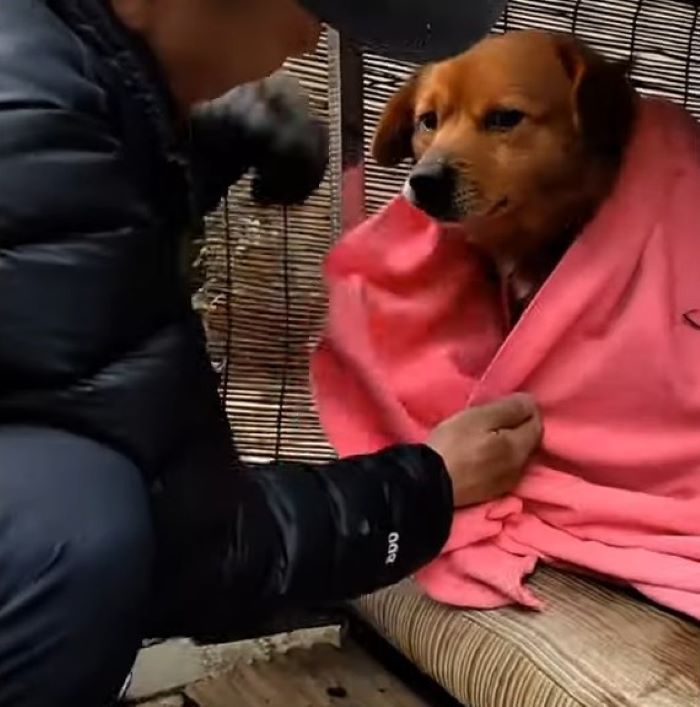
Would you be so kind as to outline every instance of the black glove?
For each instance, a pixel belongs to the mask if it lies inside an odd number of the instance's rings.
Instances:
[[[251,123],[257,146],[253,161],[254,174],[252,188],[253,199],[262,204],[299,204],[306,200],[319,186],[324,176],[329,161],[329,140],[327,127],[311,115],[309,102],[298,83],[289,76],[279,73],[260,84],[260,108],[253,113],[255,121]]]
[[[225,181],[224,189],[234,183],[249,169],[253,170],[252,194],[257,203],[287,205],[302,203],[317,189],[323,178],[328,164],[329,137],[327,128],[311,114],[309,102],[297,81],[287,74],[279,72],[266,80],[234,89],[222,97],[197,107],[193,113],[193,142],[200,170],[216,176],[215,185]]]

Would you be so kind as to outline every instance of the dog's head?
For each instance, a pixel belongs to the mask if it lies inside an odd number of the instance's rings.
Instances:
[[[564,231],[579,226],[606,195],[616,175],[633,123],[637,98],[627,79],[627,66],[605,60],[572,37],[528,30],[486,39],[460,57],[422,69],[388,103],[374,141],[374,156],[382,166],[394,166],[411,157],[416,163],[405,186],[405,195],[415,204],[439,220],[467,222],[472,239],[490,253],[517,259],[537,250]]]

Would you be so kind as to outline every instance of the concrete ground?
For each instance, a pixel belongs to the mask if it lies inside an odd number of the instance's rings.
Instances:
[[[185,642],[167,644],[147,651],[141,656],[132,693],[135,698],[143,698],[139,703],[141,707],[433,707],[444,702],[418,695],[350,638],[340,644],[338,631],[324,631],[306,632],[216,648],[198,649]]]
[[[131,702],[150,707],[181,707],[184,698],[175,695],[184,688],[234,670],[241,664],[249,664],[261,660],[269,660],[276,655],[284,655],[295,649],[307,650],[315,646],[340,646],[340,631],[339,626],[301,631],[260,639],[210,647],[199,647],[186,640],[165,642],[144,649],[138,657],[128,697]]]

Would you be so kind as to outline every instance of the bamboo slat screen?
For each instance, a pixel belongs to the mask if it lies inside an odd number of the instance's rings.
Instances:
[[[210,219],[202,257],[205,284],[200,294],[214,362],[221,374],[221,389],[239,447],[247,460],[264,461],[280,456],[315,461],[333,456],[316,419],[308,386],[308,355],[316,339],[325,311],[325,298],[320,272],[321,261],[337,234],[340,213],[341,129],[340,125],[341,65],[332,36],[324,38],[315,55],[289,64],[311,95],[313,106],[332,125],[331,168],[322,189],[303,207],[284,211],[258,209],[248,199],[246,183],[233,188],[222,209]],[[574,33],[612,57],[633,59],[633,81],[643,93],[666,97],[685,105],[700,118],[700,34],[697,3],[674,0],[511,0],[496,31],[534,27]],[[414,69],[409,65],[365,54],[362,74],[365,153],[384,103]],[[406,169],[387,170],[378,168],[366,155],[364,208],[371,214],[400,190]]]
[[[300,209],[260,209],[250,199],[248,181],[234,187],[220,210],[209,220],[202,259],[205,282],[200,298],[214,364],[221,376],[221,390],[241,453],[250,461],[266,461],[279,457],[312,460],[332,455],[313,412],[308,383],[308,354],[325,315],[325,298],[320,274],[322,261],[332,241],[334,212],[333,205],[339,200],[334,188],[339,182],[337,131],[331,131],[331,167],[322,188]],[[331,101],[333,81],[328,39],[325,35],[314,55],[290,63],[288,69],[297,76],[309,95],[315,112],[334,125],[338,100]]]

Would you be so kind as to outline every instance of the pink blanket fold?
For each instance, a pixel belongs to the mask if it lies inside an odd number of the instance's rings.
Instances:
[[[645,101],[618,187],[561,262],[514,329],[505,336],[499,295],[483,274],[481,262],[456,231],[448,233],[400,198],[390,203],[384,211],[344,237],[329,255],[325,268],[331,303],[327,330],[312,360],[312,383],[323,427],[341,456],[366,452],[400,441],[423,441],[434,425],[458,410],[516,391],[529,391],[540,401],[545,423],[544,447],[514,495],[457,513],[449,541],[438,559],[417,576],[430,597],[461,607],[494,607],[515,603],[537,609],[541,604],[523,582],[540,560],[630,584],[657,602],[700,619],[700,142],[698,128],[688,113],[665,102]]]

